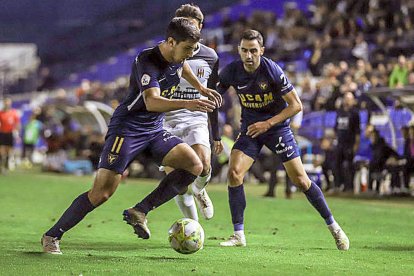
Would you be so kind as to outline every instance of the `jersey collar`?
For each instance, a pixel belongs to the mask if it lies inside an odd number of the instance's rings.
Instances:
[[[197,54],[198,54],[199,50],[200,52],[201,47],[200,43],[197,43],[197,48],[194,50],[193,55],[193,56]]]

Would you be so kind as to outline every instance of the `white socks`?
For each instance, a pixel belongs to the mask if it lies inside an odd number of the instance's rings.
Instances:
[[[192,189],[194,194],[198,194],[200,193],[202,189],[204,189],[206,185],[207,185],[211,178],[211,168],[210,171],[206,176],[198,176],[194,182],[192,184]]]
[[[240,237],[245,237],[244,230],[237,230],[239,231],[234,231],[234,234]]]
[[[196,205],[192,193],[186,193],[180,196],[180,194],[174,197],[175,201],[177,204],[182,213],[186,218],[190,218],[194,220],[198,221],[198,217]]]
[[[333,231],[334,230],[341,229],[340,225],[339,225],[335,220],[332,224],[328,225],[329,230]]]
[[[190,218],[198,221],[198,215],[196,206],[195,201],[192,194],[199,194],[205,187],[211,179],[211,170],[206,176],[198,176],[195,181],[191,185],[191,186],[185,194],[175,196],[175,201],[182,213],[186,218]]]

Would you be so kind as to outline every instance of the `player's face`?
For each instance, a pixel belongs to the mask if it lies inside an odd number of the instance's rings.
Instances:
[[[240,56],[246,71],[251,72],[255,71],[259,66],[260,64],[260,57],[263,55],[264,51],[264,47],[261,47],[259,43],[256,39],[252,40],[247,40],[243,39],[240,44],[238,48]]]
[[[197,46],[197,42],[194,42],[186,40],[179,43],[176,43],[176,41],[173,41],[172,50],[172,58],[174,63],[180,63],[182,62],[193,55],[193,53]]]

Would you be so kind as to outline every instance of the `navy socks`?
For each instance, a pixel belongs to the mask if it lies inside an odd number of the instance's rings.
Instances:
[[[146,214],[150,211],[154,209],[168,201],[174,197],[182,191],[186,187],[193,182],[198,177],[185,170],[181,169],[176,169],[166,176],[160,183],[158,187],[139,203],[135,205],[136,209]]]
[[[318,186],[313,182],[311,182],[311,186],[308,190],[304,192],[308,200],[324,219],[327,225],[333,224],[334,220],[334,219],[330,210],[327,204],[324,196],[322,192]]]
[[[90,201],[88,197],[88,192],[85,192],[77,197],[63,214],[56,224],[48,231],[46,233],[47,236],[56,237],[60,239],[64,233],[72,228],[77,224],[90,212],[95,208]]]
[[[230,209],[232,218],[232,222],[234,227],[234,231],[237,231],[244,230],[244,211],[246,207],[246,202],[243,183],[242,185],[235,187],[228,187],[229,201]]]

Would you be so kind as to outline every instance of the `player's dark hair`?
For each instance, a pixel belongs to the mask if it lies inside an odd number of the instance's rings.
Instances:
[[[192,3],[190,4],[186,4],[182,5],[176,10],[175,15],[177,17],[190,17],[196,19],[200,24],[203,23],[204,19],[204,15],[203,14],[198,6]]]
[[[241,36],[241,40],[257,40],[260,46],[263,47],[263,37],[260,32],[259,32],[255,30],[247,30],[243,32]]]
[[[194,42],[198,42],[200,40],[201,36],[200,32],[188,19],[181,17],[174,17],[170,22],[167,28],[166,34],[166,38],[167,40],[170,36],[171,37],[178,43],[189,40],[190,41]]]

